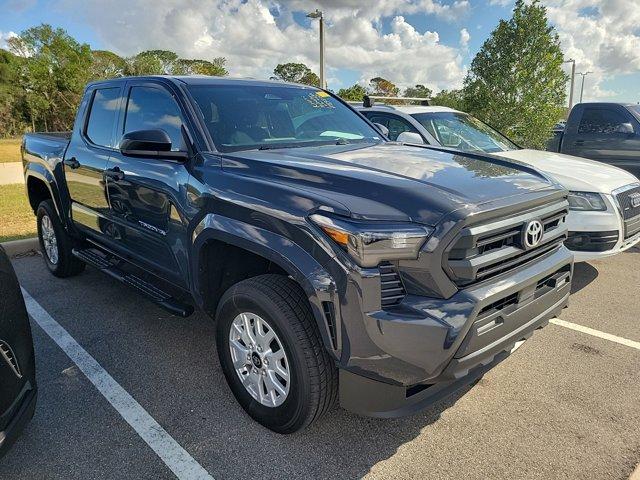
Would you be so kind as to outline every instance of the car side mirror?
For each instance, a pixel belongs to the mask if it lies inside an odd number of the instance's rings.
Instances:
[[[617,133],[629,135],[634,134],[635,132],[632,124],[627,122],[628,123],[623,123],[616,126],[615,131]]]
[[[172,144],[169,136],[163,129],[154,129],[152,130],[141,130],[129,132],[123,135],[119,145],[121,153],[126,156],[149,157],[163,158],[177,160],[182,160],[188,157],[187,152],[171,151]]]
[[[376,128],[383,136],[388,137],[389,135],[389,129],[385,126],[379,123],[373,123],[373,124]]]
[[[406,131],[399,134],[396,141],[403,143],[416,144],[425,144],[425,141],[419,133]]]

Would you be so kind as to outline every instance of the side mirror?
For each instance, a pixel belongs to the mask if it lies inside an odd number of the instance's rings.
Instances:
[[[629,135],[634,134],[634,129],[632,124],[627,122],[628,123],[623,123],[616,126],[615,131],[617,133],[625,134]]]
[[[386,137],[390,136],[389,135],[389,129],[385,126],[379,123],[373,123],[373,124],[380,133]]]
[[[187,159],[187,152],[171,151],[172,144],[169,136],[163,129],[155,129],[153,130],[140,130],[127,133],[122,137],[119,146],[121,153],[126,156],[150,157],[163,158],[178,160]]]
[[[399,134],[396,141],[403,143],[416,144],[425,144],[425,141],[419,133],[406,131]]]

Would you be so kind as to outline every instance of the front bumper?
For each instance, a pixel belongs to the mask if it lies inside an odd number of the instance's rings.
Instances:
[[[506,357],[519,341],[527,338],[538,328],[543,326],[566,306],[570,291],[573,257],[566,248],[562,247],[551,254],[517,270],[464,290],[445,300],[408,295],[396,308],[364,314],[366,337],[360,332],[357,351],[352,340],[350,361],[341,372],[340,385],[340,402],[344,408],[365,415],[384,417],[402,416],[414,412],[472,382]]]

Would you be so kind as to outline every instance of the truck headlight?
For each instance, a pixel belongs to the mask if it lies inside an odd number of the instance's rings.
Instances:
[[[568,199],[569,205],[571,210],[588,211],[603,211],[607,209],[605,202],[600,194],[592,192],[575,192],[569,192]]]
[[[409,223],[361,222],[336,218],[318,214],[314,214],[309,217],[327,235],[343,249],[349,253],[361,267],[374,267],[383,261],[406,259],[417,259],[420,249],[434,230],[428,227]]]

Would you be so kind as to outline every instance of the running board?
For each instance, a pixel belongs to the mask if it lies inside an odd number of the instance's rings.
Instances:
[[[183,318],[191,315],[194,311],[193,306],[182,302],[176,299],[171,295],[152,284],[133,274],[127,272],[121,269],[110,261],[112,258],[120,260],[117,256],[107,256],[97,249],[91,248],[84,249],[73,249],[72,252],[75,257],[92,266],[136,290],[170,313]]]

